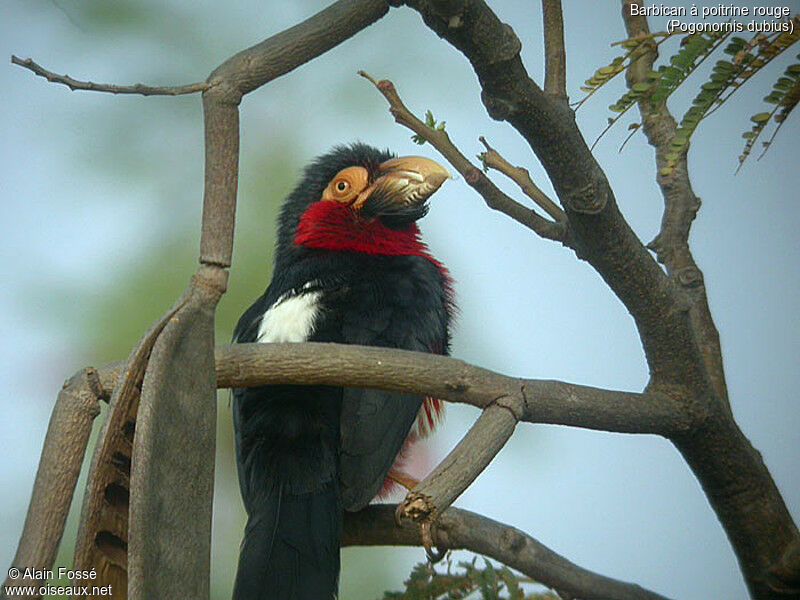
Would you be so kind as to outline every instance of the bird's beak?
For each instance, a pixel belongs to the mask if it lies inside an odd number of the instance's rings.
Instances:
[[[361,193],[352,205],[365,218],[380,217],[387,225],[401,226],[421,218],[427,211],[426,200],[450,177],[450,173],[442,166],[432,160],[417,156],[410,156],[391,159],[379,165],[378,176],[371,185]]]

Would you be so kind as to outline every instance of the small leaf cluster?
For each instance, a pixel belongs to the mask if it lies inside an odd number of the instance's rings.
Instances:
[[[574,105],[576,109],[582,104],[593,94],[625,70],[636,57],[650,45],[654,44],[656,38],[666,38],[671,35],[664,32],[659,32],[649,35],[642,35],[616,43],[626,51],[621,55],[614,57],[610,63],[597,69],[591,77],[585,80],[584,84],[580,89],[587,95]],[[621,109],[617,112],[621,112],[625,109]]]
[[[764,102],[775,105],[772,110],[755,114],[750,118],[753,123],[750,130],[742,134],[746,141],[745,146],[739,158],[740,166],[750,154],[755,142],[772,119],[777,125],[770,139],[763,143],[764,149],[762,153],[767,151],[775,136],[782,126],[788,116],[800,102],[800,63],[795,63],[788,66],[781,77],[775,82],[769,95],[764,98]],[[800,60],[800,53],[796,58]]]
[[[627,56],[618,56],[614,58],[610,64],[603,66],[596,70],[594,74],[589,78],[581,88],[583,92],[591,93],[595,91],[610,80],[619,73],[623,72],[626,67],[625,60]]]
[[[609,107],[611,111],[619,113],[624,113],[639,100],[653,92],[659,86],[659,73],[655,71],[649,71],[645,76],[645,81],[641,81],[634,84],[631,87],[625,94]]]
[[[699,32],[688,36],[682,40],[682,44],[678,52],[669,57],[669,65],[661,65],[658,70],[657,88],[650,97],[652,104],[663,104],[688,76],[692,74],[702,63],[719,45],[726,36],[721,32]]]
[[[428,563],[416,564],[405,583],[405,590],[401,592],[385,592],[383,600],[478,600],[558,600],[558,596],[553,592],[537,593],[526,593],[524,586],[533,583],[527,578],[517,575],[505,566],[497,568],[484,558],[482,567],[478,566],[478,556],[474,557],[471,562],[459,562],[455,569],[448,555],[446,571],[440,572]]]
[[[741,70],[732,62],[721,60],[714,65],[709,80],[702,84],[690,107],[683,116],[670,144],[670,150],[666,155],[667,164],[660,169],[661,176],[667,176],[672,173],[680,156],[687,151],[690,139],[700,122],[719,101],[720,95],[732,85]],[[735,38],[730,44],[735,44],[741,38]],[[673,89],[677,89],[677,84]]]
[[[431,111],[427,109],[425,119],[425,125],[430,128],[439,131],[445,131],[445,126],[446,122],[444,121],[437,123]],[[420,145],[424,145],[427,141],[425,138],[417,134],[411,136],[412,141]]]
[[[739,37],[731,37],[728,31],[704,31],[682,35],[679,49],[671,55],[665,63],[646,73],[609,107],[614,114],[596,142],[636,103],[648,102],[652,110],[658,111],[678,88],[710,57],[727,41],[723,52],[731,57],[718,60],[701,84],[688,109],[684,112],[660,170],[660,176],[670,176],[681,156],[688,150],[690,139],[700,122],[719,108],[742,86],[774,59],[782,54],[800,40],[800,16],[794,16],[789,31],[756,34],[749,40]],[[791,64],[773,85],[769,94],[763,101],[773,105],[771,110],[753,115],[751,128],[743,134],[747,143],[739,159],[740,167],[767,124],[774,121],[777,125],[770,140],[764,143],[765,152],[784,122],[800,101],[800,64]],[[643,53],[659,46],[670,38],[681,35],[660,32],[644,36],[639,36],[616,43],[626,49],[626,53],[613,59],[611,63],[597,70],[581,89],[588,94],[576,104],[577,108],[596,91],[625,69]],[[628,127],[632,135],[641,128],[638,122]]]

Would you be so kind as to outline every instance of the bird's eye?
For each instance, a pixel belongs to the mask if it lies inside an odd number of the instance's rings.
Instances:
[[[324,191],[322,197],[323,200],[331,200],[348,206],[367,186],[369,177],[367,170],[363,167],[348,167],[338,172],[330,181]]]

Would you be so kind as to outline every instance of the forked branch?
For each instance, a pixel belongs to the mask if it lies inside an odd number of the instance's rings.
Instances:
[[[382,348],[332,344],[309,343],[303,344],[237,344],[216,349],[216,375],[219,388],[287,383],[312,385],[323,384],[369,387],[427,395],[487,408],[482,417],[454,452],[430,475],[427,491],[440,500],[435,511],[436,523],[426,518],[432,542],[443,548],[465,548],[490,556],[554,588],[585,598],[618,598],[622,600],[654,600],[662,597],[631,584],[615,581],[577,567],[518,530],[463,511],[445,509],[502,446],[518,421],[577,424],[592,428],[609,428],[615,431],[668,432],[680,422],[680,412],[664,412],[658,396],[603,390],[561,382],[515,379],[442,356]],[[125,372],[125,361],[81,371],[69,380],[56,402],[40,462],[40,474],[46,481],[36,486],[13,566],[50,569],[61,536],[94,416],[98,415],[97,399],[107,400]],[[371,507],[366,513],[348,516],[345,544],[389,544],[420,545],[420,536],[414,527],[395,528],[392,508]],[[463,460],[464,452],[478,455],[475,459]],[[68,476],[50,477],[55,473],[72,473]]]
[[[526,195],[530,198],[557,222],[566,224],[567,218],[563,210],[540,189],[533,181],[528,170],[522,167],[516,167],[510,164],[498,151],[491,147],[484,137],[480,135],[479,140],[487,150],[479,155],[485,167],[494,169],[502,173],[516,183]]]
[[[387,79],[378,81],[363,71],[359,71],[359,75],[371,81],[389,103],[391,113],[397,122],[411,130],[434,146],[464,178],[466,182],[482,196],[489,207],[505,214],[534,231],[543,238],[559,241],[567,244],[566,228],[563,223],[549,221],[505,194],[478,168],[471,163],[451,141],[446,131],[430,127],[413,114],[403,103],[393,83]]]

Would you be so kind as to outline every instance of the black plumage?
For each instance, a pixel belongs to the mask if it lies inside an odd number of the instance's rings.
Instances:
[[[280,385],[234,390],[234,418],[240,486],[248,516],[234,591],[234,599],[312,600],[334,597],[338,588],[339,550],[343,510],[357,511],[374,499],[416,419],[424,399],[391,392],[323,386],[292,386]],[[369,176],[364,185],[379,183],[391,155],[361,144],[338,148],[308,166],[301,182],[285,201],[280,220],[273,278],[265,293],[241,316],[234,335],[234,342],[296,341],[308,319],[304,340],[347,343],[447,353],[450,294],[447,272],[430,256],[418,236],[415,220],[426,212],[425,199],[402,202],[402,192],[393,204],[386,194],[362,204],[363,214],[347,205],[321,199],[324,190],[346,167],[362,166]],[[301,221],[314,232],[305,238],[299,234]],[[292,323],[280,322],[280,316],[295,319]]]

